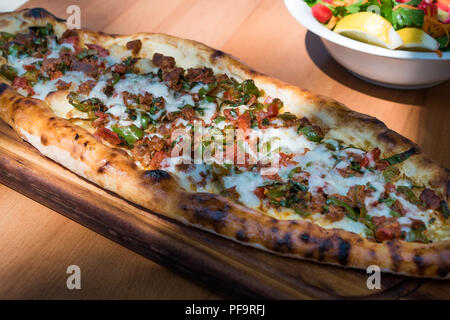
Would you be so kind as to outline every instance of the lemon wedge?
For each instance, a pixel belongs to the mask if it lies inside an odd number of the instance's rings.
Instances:
[[[334,30],[336,32],[340,34],[359,41],[391,49],[396,49],[404,43],[401,38],[394,29],[389,21],[377,14],[366,12],[360,12],[352,14],[346,16],[338,22]]]
[[[421,51],[434,51],[439,49],[439,43],[435,39],[420,29],[411,27],[407,27],[399,30],[397,32],[403,41],[403,45],[398,48],[403,49]]]

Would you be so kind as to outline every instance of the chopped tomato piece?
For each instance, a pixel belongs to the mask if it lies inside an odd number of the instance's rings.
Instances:
[[[93,121],[92,124],[93,127],[96,128],[104,126],[108,119],[107,115],[104,113],[100,111],[96,111],[95,114],[98,118]]]
[[[98,54],[100,57],[104,57],[109,56],[109,51],[106,49],[98,45],[94,44],[86,44],[86,45],[89,49],[96,50]]]
[[[262,123],[264,119],[272,118],[278,115],[279,110],[278,105],[278,103],[274,102],[273,102],[267,106],[267,111],[262,110],[256,113],[255,115],[258,122],[258,126],[261,128],[263,128],[264,127]]]
[[[98,129],[94,132],[94,136],[100,139],[102,139],[114,145],[117,145],[121,143],[122,142],[119,136],[114,132],[104,127]]]
[[[59,78],[63,76],[63,73],[59,70],[57,70],[50,75],[51,80],[54,80]]]
[[[376,147],[376,148],[365,154],[360,164],[361,167],[364,168],[368,167],[373,167],[378,160],[381,153],[380,149]]]
[[[428,1],[424,0],[418,5],[418,9],[420,9],[424,11],[425,15],[431,16],[435,16],[437,14],[438,8],[436,4],[437,3],[432,3]]]
[[[35,93],[33,89],[30,85],[27,79],[19,76],[14,79],[13,84],[12,83],[13,88],[18,89],[20,88],[26,90],[29,96],[30,95],[34,95]]]
[[[266,105],[273,102],[273,98],[269,96],[268,95],[264,101],[265,106]]]
[[[390,183],[386,183],[385,186],[385,192],[389,194],[390,193],[395,192],[395,188],[396,189],[394,184]]]
[[[332,11],[326,6],[320,3],[316,3],[312,8],[312,13],[315,18],[320,22],[322,23],[326,23],[330,20],[333,15]]]
[[[225,109],[223,112],[223,113],[227,120],[231,121],[235,121],[236,119],[236,118],[234,114],[235,113],[232,113],[231,109]],[[237,112],[240,110],[236,109],[234,110]]]
[[[240,129],[244,130],[248,130],[251,126],[251,117],[249,113],[250,112],[246,112],[239,116],[239,117],[237,121],[237,127]]]
[[[157,169],[161,167],[161,163],[166,157],[167,159],[167,155],[166,153],[162,151],[157,151],[153,156],[150,163],[150,168],[153,170]]]
[[[34,65],[25,65],[23,66],[25,70],[30,71],[31,70],[35,70],[36,69]]]
[[[377,229],[375,235],[376,240],[380,242],[387,240],[392,240],[401,237],[401,226],[399,222],[394,218],[387,218],[383,216],[372,216],[372,221],[375,225]]]
[[[288,155],[284,153],[280,153],[280,165],[282,166],[295,165],[299,164],[296,161],[292,160],[292,159],[294,155],[293,154],[289,155]]]
[[[263,187],[258,187],[254,190],[254,194],[260,199],[264,199],[265,198],[264,189]]]
[[[268,106],[268,110],[267,114],[269,118],[277,116],[279,111],[278,106],[276,103],[272,103]]]

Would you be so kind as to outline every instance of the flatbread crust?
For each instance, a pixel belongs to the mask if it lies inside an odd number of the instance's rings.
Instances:
[[[46,101],[25,97],[17,93],[5,80],[0,85],[0,118],[6,122],[25,140],[34,146],[44,155],[94,183],[154,212],[241,243],[284,256],[306,259],[347,267],[364,269],[371,265],[378,265],[383,271],[412,276],[450,279],[450,240],[445,240],[427,244],[397,240],[378,243],[364,238],[354,233],[338,229],[325,229],[313,223],[302,220],[278,220],[214,194],[185,192],[171,175],[161,170],[146,171],[139,169],[128,154],[122,150],[110,147],[97,140],[85,129],[55,115]],[[415,146],[420,152],[400,165],[399,169],[416,183],[432,188],[442,199],[449,199],[450,189],[449,172],[422,154],[419,147],[401,135],[389,129],[380,121],[375,118],[355,112],[329,98],[319,96],[254,71],[231,56],[197,42],[156,33],[140,33],[132,35],[111,35],[84,30],[78,30],[83,42],[99,44],[110,51],[112,55],[131,55],[124,47],[129,40],[140,39],[143,44],[138,56],[150,58],[155,52],[174,57],[178,65],[184,67],[210,66],[216,73],[226,73],[240,80],[251,79],[270,96],[281,98],[285,105],[284,110],[307,117],[321,126],[328,135],[367,150],[378,147],[385,158]],[[54,27],[56,33],[59,37],[66,28],[64,22],[43,9],[35,8],[0,15],[0,29],[9,32],[25,31],[30,25],[44,25],[49,21]],[[446,222],[438,232],[450,233],[450,228]],[[63,103],[56,98],[52,97],[51,104]]]

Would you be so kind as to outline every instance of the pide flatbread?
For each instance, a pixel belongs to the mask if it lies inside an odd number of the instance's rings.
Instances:
[[[334,100],[314,94],[253,71],[229,55],[196,42],[161,34],[110,35],[83,30],[68,30],[64,22],[41,8],[0,14],[0,75],[0,118],[7,123],[25,140],[46,156],[92,182],[154,212],[241,243],[284,256],[355,268],[378,265],[383,271],[421,277],[450,278],[449,172],[423,155],[419,147],[372,117],[352,111]]]

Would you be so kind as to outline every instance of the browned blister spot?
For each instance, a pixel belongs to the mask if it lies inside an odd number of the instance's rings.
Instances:
[[[0,83],[0,95],[6,90],[10,87],[10,86],[4,83]],[[10,99],[14,99],[14,97],[10,97],[9,99],[12,100]]]
[[[287,232],[283,235],[278,235],[273,245],[273,250],[277,252],[288,253],[288,252],[292,252],[293,248],[292,236],[291,232]]]
[[[325,239],[320,241],[318,248],[318,260],[320,261],[324,261],[325,258],[328,251],[330,251],[333,247],[333,242],[331,239],[327,238]]]
[[[113,152],[116,152],[122,155],[128,156],[128,154],[125,150],[118,148],[113,148],[114,151]],[[112,151],[110,154],[111,155],[112,155]]]
[[[339,237],[337,242],[338,244],[338,260],[340,264],[344,266],[348,264],[348,260],[350,253],[351,247],[351,243]]]
[[[42,135],[40,141],[41,139],[41,144],[45,146],[48,145],[48,139],[46,135]]]
[[[423,275],[424,272],[426,268],[426,263],[423,257],[419,254],[415,254],[413,260],[417,268],[419,275]]]
[[[42,19],[47,18],[54,19],[59,22],[63,22],[66,21],[55,16],[46,10],[42,8],[33,8],[26,11],[25,12],[23,16],[26,18]]]
[[[197,194],[193,193],[189,193],[185,195],[187,200],[180,203],[180,207],[184,212],[188,219],[192,220],[192,222],[197,223],[201,225],[213,227],[216,232],[221,229],[222,226],[226,224],[231,207],[227,204],[222,202],[214,194],[200,193]]]
[[[222,51],[218,50],[214,50],[214,51],[211,55],[211,60],[213,63],[217,60],[224,56],[226,54]]]
[[[377,139],[378,140],[382,142],[392,146],[396,144],[397,141],[393,136],[390,131],[389,129],[378,134]]]
[[[392,269],[394,271],[398,271],[402,262],[402,258],[398,251],[398,246],[396,241],[395,240],[393,241],[386,241],[385,243],[388,247],[390,254],[393,268],[392,266]]]
[[[307,243],[310,241],[310,237],[309,233],[305,232],[303,233],[301,233],[299,237],[299,238],[302,242]]]
[[[10,25],[10,21],[6,19],[0,19],[0,28],[5,28],[9,26]]]
[[[236,233],[236,239],[239,241],[245,242],[249,241],[249,239],[245,231],[243,230],[238,230]]]
[[[31,99],[26,99],[28,100],[25,100],[24,104],[29,105],[37,105],[37,102],[36,101]]]
[[[444,265],[440,265],[442,266],[439,266],[438,272],[438,276],[442,278],[446,277],[448,275],[449,271],[449,270],[448,266]]]
[[[97,170],[98,175],[99,174],[102,174],[111,167],[111,163],[109,161],[105,161],[105,163],[100,166]]]
[[[450,178],[448,181],[447,179],[446,188],[446,195],[447,199],[450,199]],[[449,175],[450,175],[450,170],[447,170]]]
[[[156,183],[160,182],[164,180],[170,179],[170,174],[165,171],[161,170],[147,170],[142,172],[142,178],[147,182]]]

